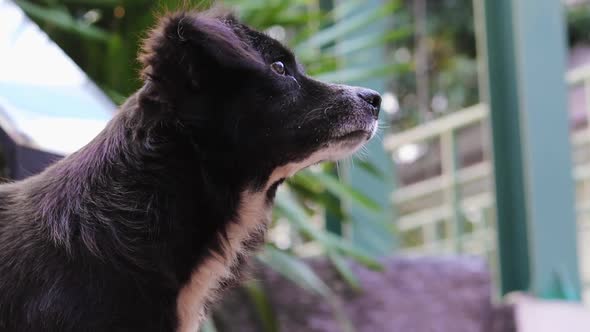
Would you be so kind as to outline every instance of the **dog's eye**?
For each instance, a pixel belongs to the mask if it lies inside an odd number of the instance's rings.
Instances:
[[[278,61],[271,64],[271,69],[280,75],[285,75],[285,67],[283,63],[279,61]]]

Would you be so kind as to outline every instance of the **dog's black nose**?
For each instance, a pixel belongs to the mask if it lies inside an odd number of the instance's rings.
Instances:
[[[376,91],[368,89],[362,89],[362,90],[358,92],[358,96],[370,105],[372,106],[372,112],[376,119],[377,118],[380,110],[381,102],[381,96]]]

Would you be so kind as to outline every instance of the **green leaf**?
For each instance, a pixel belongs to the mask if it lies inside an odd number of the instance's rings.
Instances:
[[[396,10],[400,5],[396,2],[390,2],[377,8],[371,8],[353,16],[348,17],[333,25],[323,29],[306,40],[295,46],[296,53],[297,52],[305,48],[319,48],[331,44],[356,31],[378,20],[388,16]]]
[[[385,176],[382,171],[378,168],[372,163],[368,161],[355,158],[354,161],[354,165],[358,166],[373,176],[381,180],[385,179]]]
[[[390,64],[388,65],[381,65],[368,67],[368,66],[349,68],[333,71],[323,73],[314,75],[316,79],[324,81],[346,83],[357,82],[373,78],[389,76],[395,73],[399,73],[408,72],[412,69],[410,64]]]
[[[382,265],[363,249],[357,247],[353,244],[339,236],[314,228],[308,221],[309,217],[297,203],[288,193],[286,190],[278,190],[275,201],[275,213],[284,217],[303,234],[320,243],[328,250],[332,249],[347,255],[369,268],[375,270],[382,270]]]
[[[200,332],[217,332],[217,330],[214,323],[212,318],[210,317],[204,321],[203,324],[200,329]]]
[[[333,265],[341,276],[354,291],[360,292],[362,289],[359,281],[352,270],[350,268],[344,258],[339,254],[331,250],[328,255],[328,256]]]
[[[101,86],[101,88],[111,99],[114,103],[118,105],[122,105],[127,98],[127,97],[120,93],[106,86]]]
[[[335,2],[332,11],[332,16],[336,18],[346,17],[362,8],[365,2],[366,1],[360,0],[349,0],[345,1]]]
[[[294,226],[301,232],[318,241],[321,237],[321,232],[313,227],[311,225],[308,221],[309,216],[307,214],[297,202],[284,190],[278,190],[275,199],[274,211],[280,216],[284,216]]]
[[[269,245],[267,245],[262,253],[257,256],[259,260],[269,267],[293,282],[302,288],[326,298],[327,297],[333,296],[331,291],[327,285],[319,278],[311,268],[299,259],[292,256]]]
[[[323,243],[328,247],[335,248],[344,254],[354,259],[368,268],[377,271],[382,271],[383,267],[381,263],[375,259],[373,255],[349,242],[344,240],[340,237],[336,236],[332,234],[326,233],[324,236]]]
[[[354,53],[374,47],[378,47],[387,43],[391,43],[397,40],[411,36],[412,30],[408,28],[405,29],[397,29],[384,34],[368,35],[370,36],[364,35],[351,39],[347,39],[329,47],[322,49],[322,56],[339,57],[349,56]],[[313,61],[310,57],[309,53],[304,53],[304,57],[299,57],[304,61]]]
[[[251,281],[242,286],[250,298],[253,304],[261,322],[262,322],[264,332],[279,332],[279,325],[275,313],[260,283],[256,281]]]
[[[347,201],[360,206],[372,212],[381,212],[381,207],[378,203],[352,187],[343,183],[336,177],[326,172],[313,172],[309,170],[304,170],[305,174],[308,176],[313,178],[325,186],[327,190],[344,201]]]
[[[320,11],[316,21],[307,22],[306,26],[299,30],[297,34],[292,41],[292,45],[299,45],[304,42],[327,26],[331,25],[338,17],[343,17],[360,9],[364,2],[361,0],[346,0],[348,1],[335,3],[332,9],[328,11]],[[301,49],[296,52],[301,58]]]
[[[78,34],[89,39],[99,41],[106,42],[112,37],[109,33],[101,29],[84,23],[79,21],[75,20],[65,8],[54,7],[50,8],[43,7],[24,0],[15,0],[16,4],[20,6],[27,14],[36,19],[53,25],[66,31]]]
[[[264,252],[258,255],[260,261],[286,278],[301,287],[323,297],[330,304],[336,320],[343,331],[350,332],[355,331],[345,312],[339,299],[335,296],[331,290],[316,274],[309,266],[299,259],[290,255],[271,246],[266,246]]]
[[[260,29],[264,29],[274,25],[293,26],[299,27],[308,23],[318,21],[319,12],[312,10],[313,7],[309,5],[310,0],[296,0],[292,1],[286,0],[281,0],[277,1],[232,1],[232,7],[236,8],[241,15],[241,18],[249,24]]]
[[[324,191],[320,184],[313,187],[319,187],[319,190],[314,190],[317,188],[311,188],[306,184],[300,182],[294,177],[288,180],[288,184],[289,188],[295,197],[299,197],[298,202],[303,205],[303,207],[308,214],[313,214],[318,208],[314,209],[313,206],[309,207],[304,202],[311,202],[315,205],[319,205],[327,213],[331,214],[340,220],[346,219],[345,213],[339,201],[334,199],[334,196],[328,192]]]
[[[64,3],[71,4],[90,6],[99,7],[114,7],[118,5],[122,5],[129,1],[121,0],[62,0]]]

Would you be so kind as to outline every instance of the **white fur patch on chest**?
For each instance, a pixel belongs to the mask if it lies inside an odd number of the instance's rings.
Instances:
[[[190,280],[181,290],[177,298],[178,332],[198,332],[199,327],[205,317],[205,303],[214,297],[220,282],[233,278],[231,268],[236,262],[238,255],[243,254],[246,249],[243,244],[254,234],[259,232],[270,219],[271,208],[267,202],[266,190],[259,192],[248,192],[242,193],[238,216],[239,220],[228,224],[226,231],[227,237],[222,244],[222,253],[215,253],[198,266],[192,274]]]

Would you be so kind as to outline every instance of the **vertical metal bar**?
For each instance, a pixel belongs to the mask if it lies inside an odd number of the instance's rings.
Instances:
[[[588,79],[585,79],[583,82],[584,95],[585,111],[587,125],[586,130],[586,135],[590,137],[590,83]]]
[[[453,233],[453,238],[455,251],[460,253],[463,249],[462,236],[463,238],[463,221],[462,214],[460,210],[460,206],[457,179],[458,160],[455,136],[455,131],[452,129],[441,135],[440,140],[441,147],[442,173],[450,182],[446,183],[445,192],[445,202],[450,207],[452,212],[451,217],[451,225]]]
[[[484,0],[472,0],[473,8],[473,18],[474,29],[476,36],[476,54],[487,54],[487,41],[486,36]],[[487,63],[485,57],[479,56],[477,59],[478,83],[478,92],[480,101],[489,101],[489,87]]]
[[[561,2],[552,0],[485,0],[487,55],[490,89],[491,119],[493,131],[499,250],[502,289],[504,293],[516,290],[531,290],[536,296],[579,299],[580,289],[576,244],[576,226],[574,212],[573,185],[564,76],[565,70],[565,55],[564,26]]]
[[[476,37],[476,54],[480,55],[484,55],[488,53],[487,46],[487,41],[485,19],[485,7],[484,0],[472,0],[474,29]],[[480,102],[488,102],[490,99],[489,93],[488,64],[485,56],[477,56],[477,67],[478,93]],[[490,127],[489,119],[487,117],[481,120],[483,140],[482,141],[484,160],[491,155],[490,151],[491,147],[487,144],[489,141],[490,135],[489,131]]]
[[[435,223],[429,223],[421,226],[423,234],[424,246],[426,246],[429,250],[431,252],[438,250],[442,249],[441,248],[442,243],[438,241],[437,237],[436,236],[436,228]]]
[[[430,85],[428,67],[428,61],[429,55],[427,35],[427,4],[426,0],[414,0],[413,5],[414,27],[415,51],[416,90],[418,102],[418,111],[421,119],[425,119],[430,109]]]

